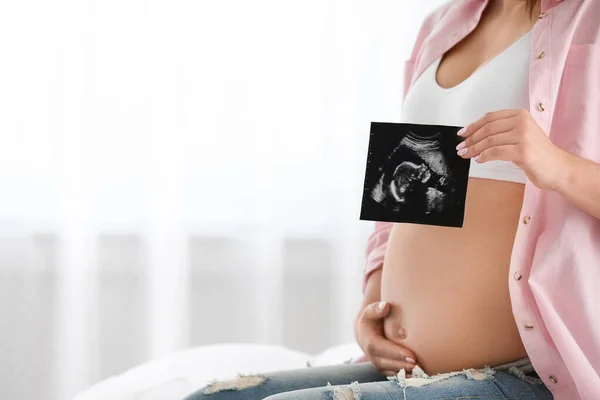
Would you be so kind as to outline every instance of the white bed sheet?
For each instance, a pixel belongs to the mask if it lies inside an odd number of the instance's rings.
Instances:
[[[312,366],[337,364],[349,359],[360,356],[362,352],[356,343],[352,343],[332,347],[317,355],[311,355],[278,346],[247,344],[225,344],[206,346],[185,350],[164,358],[149,362],[98,383],[77,396],[72,400],[180,400],[188,394],[203,386],[212,380],[234,377],[239,373],[245,374],[266,372],[284,369],[305,368],[308,361]]]

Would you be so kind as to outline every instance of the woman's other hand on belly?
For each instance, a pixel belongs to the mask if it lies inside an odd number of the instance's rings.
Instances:
[[[386,338],[384,334],[383,323],[384,318],[389,314],[391,308],[390,304],[383,302],[376,302],[366,305],[355,321],[355,333],[357,342],[371,363],[383,374],[387,376],[396,375],[403,367],[407,373],[411,373],[416,363],[416,357],[411,351]]]

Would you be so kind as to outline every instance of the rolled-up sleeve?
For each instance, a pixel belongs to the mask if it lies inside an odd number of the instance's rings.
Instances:
[[[362,292],[364,294],[368,278],[372,272],[382,267],[383,263],[388,240],[393,224],[389,222],[376,222],[374,230],[369,237],[367,243],[365,254],[365,261],[363,279]]]

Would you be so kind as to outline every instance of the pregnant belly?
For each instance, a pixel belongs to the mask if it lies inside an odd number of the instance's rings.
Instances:
[[[391,312],[384,322],[384,331],[387,338],[412,350],[425,371],[430,374],[460,370],[464,368],[480,368],[486,365],[495,366],[527,356],[512,313],[508,285],[509,262],[523,199],[523,184],[470,177],[467,195],[464,227],[460,229],[456,228],[409,224],[395,224],[389,238],[382,276],[381,297],[391,304]]]

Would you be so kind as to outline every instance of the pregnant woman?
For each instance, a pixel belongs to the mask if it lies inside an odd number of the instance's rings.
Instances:
[[[456,155],[471,160],[463,228],[397,223],[377,222],[367,245],[363,302],[355,324],[356,339],[366,355],[360,361],[341,365],[278,372],[211,384],[187,399],[256,399],[283,400],[352,399],[369,400],[384,399],[435,400],[443,399],[600,400],[600,154],[600,0],[452,0],[430,14],[422,26],[410,59],[406,62],[402,122],[466,127],[459,134],[465,138]],[[418,165],[401,167],[419,174]]]

